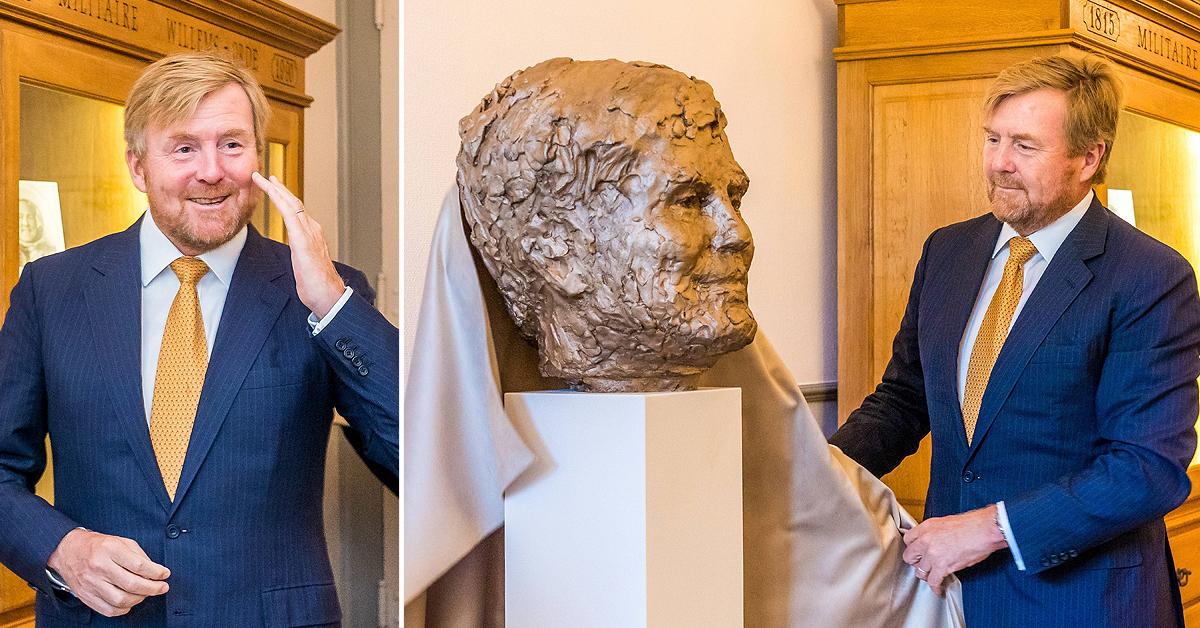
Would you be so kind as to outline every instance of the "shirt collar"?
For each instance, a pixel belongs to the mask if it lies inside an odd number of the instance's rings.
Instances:
[[[162,232],[154,221],[151,212],[146,211],[139,232],[141,267],[141,283],[144,288],[158,276],[176,259],[183,255],[171,241]],[[248,228],[244,225],[233,238],[218,247],[196,256],[208,265],[212,273],[225,285],[229,286],[239,257],[247,237]]]
[[[1070,233],[1080,221],[1090,206],[1094,195],[1094,191],[1090,190],[1087,195],[1071,210],[1049,225],[1028,236],[1039,254],[1049,263]],[[993,260],[1008,243],[1010,239],[1019,235],[1010,225],[1004,223],[996,243],[992,256]]]

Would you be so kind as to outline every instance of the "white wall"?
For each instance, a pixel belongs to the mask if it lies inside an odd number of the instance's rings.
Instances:
[[[512,72],[551,57],[568,56],[580,59],[613,58],[659,62],[710,82],[729,119],[728,133],[734,154],[753,182],[742,208],[755,237],[757,251],[750,275],[750,302],[758,321],[801,383],[836,380],[836,109],[833,49],[837,30],[834,0],[779,0],[738,4],[714,0],[515,0],[501,4],[458,0],[407,0],[405,4],[404,79],[404,286],[405,348],[412,346],[432,230],[442,197],[454,182],[454,160],[459,144],[457,124],[493,86]]]

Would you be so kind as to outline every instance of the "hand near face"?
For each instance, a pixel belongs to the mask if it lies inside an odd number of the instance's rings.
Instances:
[[[79,599],[90,608],[107,617],[123,616],[148,596],[165,594],[169,588],[166,580],[171,574],[167,568],[151,561],[139,545],[131,539],[107,535],[76,528],[65,536],[50,557],[47,564],[61,577]]]
[[[298,294],[301,300],[318,319],[324,318],[345,291],[345,283],[336,271],[328,251],[321,226],[305,212],[302,202],[273,176],[268,180],[256,172],[252,176],[253,182],[269,196],[273,205],[280,213],[287,231]]]
[[[1003,534],[996,524],[996,504],[983,508],[956,515],[928,519],[904,533],[904,541],[907,546],[903,555],[905,562],[914,566],[920,579],[925,580],[937,595],[942,596],[945,591],[944,581],[950,574],[978,563],[994,552],[1007,547]]]

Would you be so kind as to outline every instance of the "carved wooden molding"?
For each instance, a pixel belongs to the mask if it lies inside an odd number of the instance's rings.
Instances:
[[[194,16],[306,58],[331,41],[341,31],[338,27],[288,5],[274,0],[155,0],[160,4]]]
[[[1067,29],[1059,29],[1026,34],[1018,37],[986,35],[974,37],[959,38],[920,42],[915,42],[910,45],[898,45],[894,44],[838,47],[834,49],[834,57],[836,61],[847,61],[901,57],[1036,46],[1067,44],[1077,39],[1074,31]]]
[[[1185,0],[1048,0],[1024,2],[1016,9],[998,8],[994,24],[984,15],[954,21],[945,15],[954,14],[956,1],[934,4],[896,0],[867,3],[835,0],[839,7],[839,45],[834,51],[837,62],[1063,44],[1100,53],[1117,61],[1192,89],[1200,89],[1200,2]],[[884,23],[895,30],[897,37],[885,38],[873,23]],[[854,26],[865,27],[860,35]],[[1042,26],[1029,28],[1035,22]]]
[[[339,31],[336,26],[274,0],[0,0],[0,23],[6,20],[48,31],[132,57],[149,61],[174,52],[216,50],[237,58],[252,70],[269,96],[305,107],[312,101],[304,93],[304,59],[333,39]]]

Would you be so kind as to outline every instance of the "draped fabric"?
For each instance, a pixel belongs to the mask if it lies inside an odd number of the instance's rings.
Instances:
[[[537,375],[535,350],[522,340],[506,314],[490,277],[477,265],[465,236],[456,188],[446,195],[435,232],[405,396],[405,626],[503,626],[503,490],[532,462],[532,455],[503,414],[502,392],[562,387]],[[915,524],[885,485],[826,442],[793,377],[762,333],[747,348],[724,357],[702,377],[701,386],[741,386],[743,403],[744,613],[745,626],[962,627],[960,583],[951,581],[945,598],[934,595],[902,559],[902,531]]]

